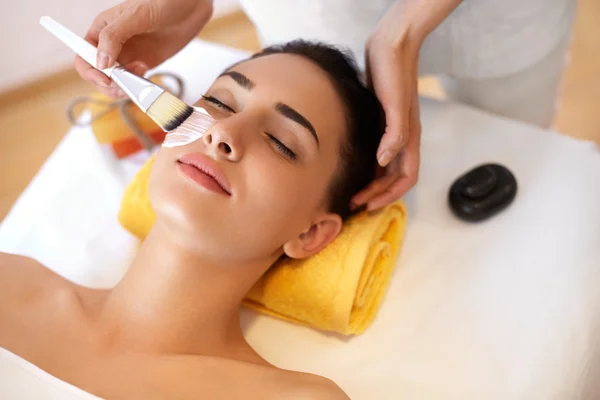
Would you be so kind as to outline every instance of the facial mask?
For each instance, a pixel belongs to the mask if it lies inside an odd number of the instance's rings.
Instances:
[[[178,146],[183,146],[191,143],[201,138],[208,129],[213,125],[216,120],[204,109],[199,107],[194,107],[194,112],[175,130],[167,134],[162,144],[163,147],[171,148]]]

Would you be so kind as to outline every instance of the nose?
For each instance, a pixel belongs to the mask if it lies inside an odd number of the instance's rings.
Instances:
[[[242,158],[243,154],[242,144],[238,136],[232,131],[232,127],[227,124],[215,124],[203,135],[202,140],[207,148],[211,151],[212,155],[216,158],[236,162]]]

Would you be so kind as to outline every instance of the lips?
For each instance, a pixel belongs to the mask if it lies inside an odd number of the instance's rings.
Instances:
[[[178,161],[179,169],[190,179],[201,186],[215,193],[224,195],[231,196],[231,187],[225,175],[220,169],[215,161],[209,157],[199,153],[193,153],[182,156]]]

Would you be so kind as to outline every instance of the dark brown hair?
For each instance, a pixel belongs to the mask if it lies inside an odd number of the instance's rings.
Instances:
[[[330,45],[319,42],[300,40],[296,40],[287,43],[271,46],[253,55],[251,59],[273,54],[292,54],[301,56],[313,62],[326,72],[334,85],[346,109],[347,138],[340,143],[340,161],[339,170],[331,183],[328,199],[330,210],[345,218],[351,214],[350,207],[350,202],[353,196],[365,187],[374,179],[377,165],[376,152],[380,141],[385,129],[385,116],[383,108],[373,92],[362,83],[359,72],[353,57],[347,52]]]

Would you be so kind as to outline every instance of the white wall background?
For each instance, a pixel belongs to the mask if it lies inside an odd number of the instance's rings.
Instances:
[[[121,2],[121,0],[0,0],[0,14],[3,18],[0,22],[0,53],[3,57],[0,66],[0,92],[22,85],[43,77],[71,67],[74,55],[70,50],[39,25],[39,18],[44,15],[49,15],[78,34],[84,36],[93,20],[98,13]],[[215,0],[215,17],[237,8],[237,0]]]

